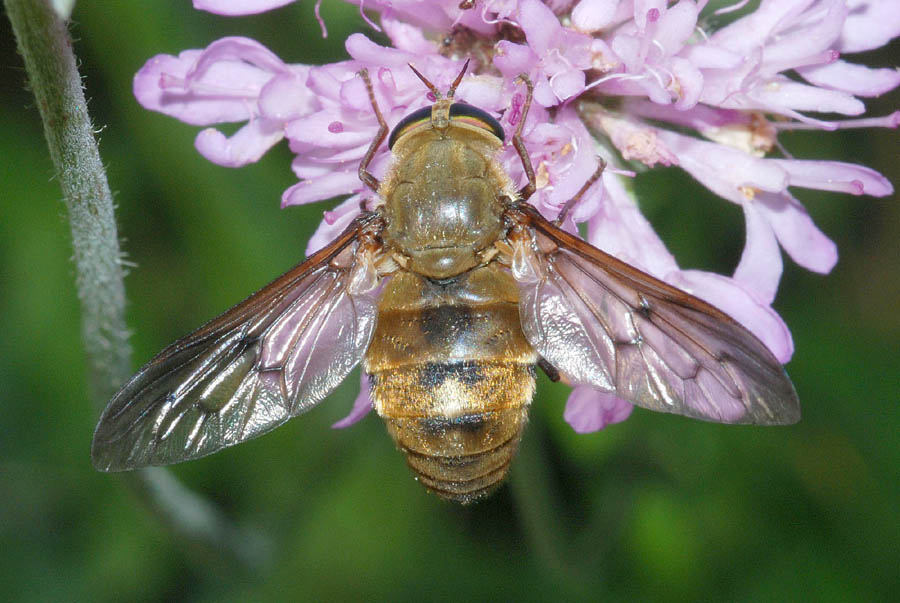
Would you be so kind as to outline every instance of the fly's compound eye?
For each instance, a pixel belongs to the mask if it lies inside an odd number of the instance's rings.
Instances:
[[[406,132],[425,122],[430,122],[432,111],[431,106],[427,106],[417,110],[403,118],[392,131],[388,140],[389,149],[392,149],[397,139]]]
[[[498,138],[502,143],[505,139],[505,134],[502,127],[496,119],[488,113],[476,107],[463,103],[455,103],[450,106],[449,113],[451,121],[466,123],[488,131]],[[404,134],[413,130],[422,125],[430,122],[432,114],[432,107],[428,106],[417,110],[403,118],[392,131],[388,140],[389,149],[392,149],[397,140]]]
[[[505,140],[505,133],[499,122],[495,118],[485,111],[473,106],[463,103],[455,103],[451,105],[449,113],[452,121],[467,123],[488,130],[502,142]]]

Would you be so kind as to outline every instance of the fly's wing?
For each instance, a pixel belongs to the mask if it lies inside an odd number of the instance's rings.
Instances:
[[[95,468],[105,472],[168,464],[201,457],[268,431],[315,405],[334,389],[363,357],[374,331],[376,314],[375,291],[377,280],[370,253],[363,252],[356,234],[365,221],[362,217],[330,245],[221,316],[168,347],[149,362],[115,395],[102,415],[94,435],[91,454]]]
[[[789,424],[800,420],[799,402],[792,384],[778,361],[759,339],[722,312],[700,300],[634,268],[554,226],[529,207],[513,209],[515,220],[525,227],[509,238],[515,249],[511,268],[520,288],[520,315],[524,333],[535,350],[573,383],[595,386],[644,408],[724,423]]]

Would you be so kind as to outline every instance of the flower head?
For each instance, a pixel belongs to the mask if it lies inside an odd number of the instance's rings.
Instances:
[[[410,62],[440,89],[446,89],[466,57],[474,58],[470,74],[459,86],[456,97],[495,115],[510,135],[521,120],[525,89],[516,79],[524,72],[534,83],[534,102],[523,130],[524,143],[537,175],[537,191],[529,201],[551,219],[594,173],[601,156],[611,167],[569,213],[565,227],[572,231],[584,223],[589,242],[721,308],[759,337],[783,363],[793,354],[790,331],[771,307],[782,271],[781,249],[806,269],[827,273],[838,259],[835,245],[817,228],[797,197],[796,189],[813,188],[879,196],[891,194],[892,186],[879,174],[863,166],[836,161],[794,159],[778,142],[778,133],[797,128],[827,131],[852,127],[897,127],[898,115],[852,119],[866,111],[862,98],[879,95],[900,86],[900,72],[848,62],[844,56],[881,46],[900,34],[900,20],[893,0],[763,0],[755,10],[722,26],[710,26],[731,16],[710,11],[705,1],[529,0],[359,0],[353,3],[380,14],[380,25],[393,46],[379,46],[360,33],[345,41],[349,60],[320,66],[287,65],[256,41],[235,37],[218,40],[204,49],[153,57],[135,77],[134,94],[147,107],[199,126],[239,121],[245,124],[229,138],[211,127],[200,132],[195,143],[199,152],[211,161],[233,168],[254,161],[284,137],[295,155],[291,166],[299,181],[281,196],[284,207],[344,196],[345,200],[328,211],[307,249],[308,253],[326,244],[356,216],[369,196],[357,176],[357,167],[379,128],[358,70],[369,69],[377,101],[389,125],[434,100],[407,66]],[[626,184],[632,166],[678,166],[724,200],[741,206],[746,220],[746,242],[741,259],[731,276],[681,269],[639,210]],[[564,415],[577,431],[595,430],[628,417],[630,406],[611,395],[581,387],[574,390]],[[221,14],[249,14],[288,4],[288,0],[195,0],[195,7]],[[525,177],[517,154],[508,146],[498,157],[510,175],[521,184]],[[382,177],[391,159],[385,145],[374,156],[369,170]],[[342,426],[362,417],[370,406],[363,395]],[[852,117],[830,121],[830,113]]]

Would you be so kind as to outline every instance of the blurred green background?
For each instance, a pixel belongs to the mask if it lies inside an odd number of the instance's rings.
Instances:
[[[416,483],[375,415],[346,430],[328,429],[351,405],[358,381],[353,377],[321,406],[265,437],[173,470],[183,481],[222,507],[229,516],[272,539],[272,557],[252,571],[172,534],[119,477],[93,472],[88,446],[99,410],[87,396],[68,226],[37,113],[5,14],[0,20],[0,325],[0,589],[15,600],[135,600],[452,599],[736,599],[886,600],[896,596],[900,563],[899,472],[900,462],[900,246],[898,201],[797,190],[816,222],[839,246],[842,260],[828,277],[810,274],[787,262],[776,306],[792,329],[797,352],[788,367],[804,404],[803,422],[787,428],[727,427],[637,410],[628,421],[592,435],[576,435],[561,419],[567,388],[542,380],[511,481],[486,502],[463,508],[437,500]],[[134,266],[127,280],[135,369],[160,349],[300,261],[306,241],[329,203],[279,210],[280,193],[294,182],[285,144],[251,167],[233,171],[207,163],[192,148],[197,129],[139,108],[131,93],[131,76],[151,55],[204,46],[223,35],[245,35],[262,41],[288,62],[323,63],[347,57],[341,42],[351,31],[367,31],[353,6],[329,1],[321,7],[331,35],[322,40],[308,1],[262,16],[232,20],[194,12],[186,1],[162,3],[79,3],[72,18],[76,50],[118,209],[121,239]],[[675,168],[643,174],[636,182],[642,205],[683,266],[728,271],[736,264],[744,236],[740,209],[714,198]],[[895,130],[784,135],[782,141],[797,157],[845,159],[874,167],[900,185],[900,147]],[[866,56],[869,64],[895,65],[899,45]],[[897,108],[897,94],[869,102],[872,114],[885,114]]]

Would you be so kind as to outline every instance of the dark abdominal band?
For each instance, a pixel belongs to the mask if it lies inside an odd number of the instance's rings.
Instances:
[[[440,284],[411,273],[399,273],[388,285],[380,303],[377,328],[367,355],[366,368],[372,377],[373,399],[388,431],[420,481],[439,496],[466,503],[482,496],[502,481],[519,443],[534,389],[537,357],[522,333],[518,311],[516,284],[503,270],[490,264]]]

